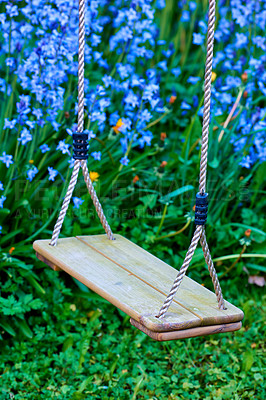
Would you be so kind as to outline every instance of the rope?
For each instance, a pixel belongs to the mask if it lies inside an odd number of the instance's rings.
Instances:
[[[96,210],[102,225],[107,235],[110,240],[115,240],[115,239],[112,232],[110,227],[104,214],[103,209],[100,203],[95,190],[92,183],[91,179],[90,179],[86,161],[82,160],[81,162],[81,166],[85,182]]]
[[[73,169],[72,174],[66,195],[63,202],[59,215],[59,216],[54,228],[50,245],[55,246],[56,246],[58,239],[67,210],[72,196],[73,191],[75,187],[77,180],[80,167],[80,161],[76,159]]]
[[[79,0],[79,37],[78,60],[78,121],[77,132],[83,132],[84,124],[84,64],[85,42],[85,0]]]
[[[61,229],[77,180],[80,167],[81,165],[85,182],[103,227],[109,239],[114,240],[115,239],[105,216],[103,210],[89,176],[87,165],[85,160],[75,160],[71,178],[61,209],[59,216],[54,228],[50,245],[56,246]],[[79,0],[79,37],[78,60],[78,121],[77,132],[82,133],[84,129],[84,64],[85,42],[85,0]]]
[[[177,276],[174,281],[171,289],[166,299],[157,316],[159,318],[164,316],[170,306],[177,291],[184,277],[192,259],[195,250],[199,241],[202,231],[203,227],[201,226],[197,226],[195,231],[190,245],[183,263]]]
[[[205,228],[203,227],[201,238],[200,240],[204,255],[206,263],[208,267],[209,272],[212,279],[213,284],[218,303],[219,308],[221,309],[225,309],[225,306],[223,297],[222,292],[217,274],[212,260],[211,257],[210,251],[207,243],[205,231]]]
[[[209,0],[208,26],[207,39],[207,49],[205,69],[204,92],[204,107],[203,114],[202,137],[199,183],[199,192],[203,195],[206,189],[207,163],[208,153],[208,143],[210,116],[211,94],[212,62],[213,60],[213,50],[215,21],[215,10],[216,0]],[[190,245],[184,261],[168,295],[165,300],[157,316],[159,318],[163,318],[171,304],[176,293],[184,277],[189,266],[199,241],[200,240],[206,262],[211,276],[215,291],[219,308],[221,309],[225,309],[224,300],[218,278],[211,257],[206,238],[204,226],[197,225]]]
[[[206,189],[207,162],[208,152],[209,125],[210,121],[211,90],[212,69],[213,55],[214,32],[215,28],[215,12],[216,0],[209,0],[208,26],[207,39],[207,50],[205,68],[204,96],[204,106],[203,115],[202,134],[201,157],[200,165],[199,188],[200,193],[204,193]]]

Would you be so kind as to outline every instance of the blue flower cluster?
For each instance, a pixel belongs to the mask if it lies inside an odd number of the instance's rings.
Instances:
[[[233,135],[231,140],[237,153],[242,152],[243,156],[240,165],[248,169],[256,162],[266,162],[266,44],[265,30],[266,26],[266,2],[262,0],[233,0],[228,1],[223,0],[219,2],[219,12],[220,16],[215,35],[216,48],[220,47],[222,50],[216,51],[213,66],[215,71],[221,72],[214,83],[212,107],[216,117],[228,114],[235,102],[239,92],[243,93],[241,104],[235,112],[239,119],[237,130]],[[193,44],[198,45],[203,45],[207,27],[206,21],[199,21],[198,30],[193,36]]]
[[[164,64],[152,68],[148,66],[153,58],[158,34],[158,28],[154,20],[155,8],[162,9],[165,5],[163,0],[153,4],[151,0],[121,1],[94,0],[87,3],[86,16],[86,36],[85,59],[86,66],[90,66],[90,73],[85,78],[85,109],[90,137],[116,126],[119,120],[123,121],[115,132],[119,135],[123,156],[120,161],[125,166],[129,161],[127,156],[128,148],[133,142],[141,147],[151,144],[152,132],[144,128],[154,115],[165,111],[159,95],[159,72],[161,68],[167,68]],[[19,133],[17,140],[21,146],[38,145],[38,140],[32,138],[38,135],[40,154],[51,151],[51,144],[45,143],[48,131],[58,132],[62,124],[60,114],[64,109],[65,103],[73,95],[67,91],[72,76],[77,76],[78,26],[78,2],[74,0],[27,1],[19,6],[2,1],[5,5],[5,13],[0,14],[0,20],[4,41],[1,52],[5,54],[9,76],[14,76],[20,87],[20,95],[16,104],[16,115],[11,119],[5,118],[3,129],[8,132]],[[0,78],[0,90],[8,96],[12,93],[12,82]],[[65,139],[55,144],[55,148],[63,154],[70,155],[70,146]],[[0,159],[8,168],[13,161],[13,156],[4,152]],[[31,165],[27,172],[27,179],[31,181],[38,172],[37,166]],[[101,151],[93,151],[90,155],[96,160],[101,160]],[[113,98],[123,106],[114,111]],[[49,179],[54,179],[56,175],[50,171],[52,167],[48,167]],[[70,134],[76,130],[76,123],[66,131]],[[45,129],[46,135],[39,135]]]
[[[15,170],[18,154],[26,166],[22,172],[29,182],[41,174],[42,159],[52,159],[55,152],[61,157],[69,157],[71,153],[70,136],[76,129],[77,99],[78,6],[77,0],[26,0],[18,3],[0,0],[1,7],[0,22],[2,35],[0,55],[4,61],[0,67],[0,94],[7,105],[6,111],[2,112],[2,133],[4,146],[0,153],[0,164]],[[117,138],[120,144],[119,162],[126,167],[130,162],[130,150],[134,145],[142,148],[150,146],[153,138],[151,123],[167,112],[166,101],[171,104],[171,99],[162,98],[161,92],[165,81],[178,82],[181,77],[181,67],[173,44],[161,39],[155,12],[165,8],[165,0],[87,0],[86,14],[85,79],[85,127],[90,139],[98,135]],[[243,152],[242,167],[250,168],[255,162],[263,162],[266,158],[265,147],[266,45],[265,33],[266,15],[266,3],[262,0],[219,0],[219,18],[215,36],[217,48],[214,59],[214,70],[217,76],[214,82],[212,108],[214,117],[220,122],[225,120],[240,94],[242,99],[235,111],[240,123],[232,136],[232,142],[237,152]],[[192,52],[200,48],[205,51],[205,39],[207,31],[207,15],[201,20],[197,19],[200,7],[199,2],[180,0],[178,11],[179,20],[176,26],[191,29],[191,21],[195,21]],[[182,82],[183,86],[196,88],[190,100],[184,95],[178,106],[181,115],[194,115],[201,102],[196,92],[201,90],[201,80],[196,71]],[[54,166],[46,164],[48,180],[53,181],[61,176]],[[90,152],[91,160],[99,161],[103,158],[100,148],[93,146]],[[0,199],[0,208],[5,200],[3,195]],[[168,85],[165,91],[168,95],[171,90]],[[172,98],[176,99],[176,93],[172,92]],[[73,158],[68,162],[73,166]]]

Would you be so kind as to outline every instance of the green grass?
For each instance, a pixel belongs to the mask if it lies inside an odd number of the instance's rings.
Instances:
[[[237,332],[163,343],[156,342],[134,328],[130,325],[128,316],[111,306],[98,296],[86,291],[80,292],[71,278],[62,273],[56,273],[36,261],[36,272],[40,277],[45,293],[40,296],[41,304],[39,310],[30,314],[28,321],[32,331],[31,337],[22,339],[8,338],[2,345],[0,366],[2,370],[0,381],[2,389],[1,399],[92,399],[222,399],[264,399],[263,378],[263,313],[260,289],[247,285],[247,279],[240,285],[237,279],[222,279],[222,285],[227,299],[245,311],[244,328]]]

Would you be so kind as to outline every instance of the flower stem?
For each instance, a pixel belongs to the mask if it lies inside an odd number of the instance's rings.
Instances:
[[[168,235],[159,236],[161,237],[156,237],[155,240],[159,240],[170,237],[177,235],[181,233],[190,225],[191,221],[191,219],[189,219],[185,225],[179,230],[175,232],[167,234]]]
[[[235,265],[239,262],[243,255],[246,249],[246,245],[244,245],[238,257],[232,264],[220,277],[221,278],[223,277],[234,268]]]
[[[156,239],[163,225],[165,218],[167,210],[168,204],[166,203],[164,207],[163,214],[158,228],[155,237],[156,235]]]

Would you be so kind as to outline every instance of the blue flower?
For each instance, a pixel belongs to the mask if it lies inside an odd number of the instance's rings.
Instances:
[[[197,83],[199,81],[200,81],[201,78],[199,77],[190,76],[187,81],[189,83],[193,84],[193,85]]]
[[[5,121],[3,129],[13,129],[15,126],[17,122],[17,120],[15,119],[11,120],[11,121],[6,118],[5,117]]]
[[[96,133],[95,135],[92,130],[84,130],[84,133],[88,134],[88,141],[92,140],[91,139],[96,137]]]
[[[189,11],[185,10],[183,10],[182,13],[180,20],[180,21],[184,22],[188,22],[190,19],[190,15]]]
[[[252,38],[252,42],[258,47],[262,49],[264,52],[266,49],[266,43],[265,45],[266,38],[261,36],[257,36]]]
[[[241,79],[238,77],[227,76],[225,80],[226,85],[222,87],[222,90],[227,90],[235,87],[239,87],[241,84]]]
[[[149,146],[151,145],[151,141],[153,137],[152,133],[149,131],[143,131],[145,132],[141,132],[141,136],[142,135],[138,140],[138,142],[141,148],[142,148],[146,145],[145,144]]]
[[[158,9],[163,9],[166,5],[166,4],[165,0],[157,0],[156,5]]]
[[[58,175],[58,171],[56,170],[52,167],[48,167],[49,177],[48,179],[52,181],[54,181],[56,176]]]
[[[204,21],[200,21],[199,24],[200,29],[201,27],[201,32],[205,35],[207,32],[207,25]]]
[[[6,61],[6,65],[10,67],[13,67],[15,65],[15,61],[14,58],[10,57],[7,57],[5,61]]]
[[[159,90],[159,86],[151,83],[152,84],[147,85],[144,90],[143,95],[143,99],[145,100],[149,100],[151,102],[153,99],[154,94],[157,94]]]
[[[49,146],[46,144],[44,144],[39,147],[42,153],[45,153],[50,150]]]
[[[0,199],[0,208],[3,208],[3,204],[6,199],[6,197],[2,195]]]
[[[0,226],[0,234],[2,234],[2,226]]]
[[[181,68],[177,67],[175,69],[174,67],[171,71],[174,76],[177,77],[181,74]]]
[[[13,164],[13,159],[12,161],[13,156],[11,155],[7,155],[5,151],[2,154],[1,158],[0,156],[0,161],[1,161],[6,164],[6,166],[8,169],[10,165]]]
[[[85,201],[77,197],[73,197],[72,199],[74,204],[74,208],[75,208],[79,209],[80,205]]]
[[[26,121],[26,125],[29,126],[30,129],[33,129],[35,127],[36,121],[28,121],[30,120]]]
[[[266,85],[265,87],[261,81],[259,81],[258,84],[259,87],[264,96],[266,96]]]
[[[238,33],[237,31],[236,36],[236,42],[235,44],[236,48],[242,48],[246,46],[247,46],[248,42],[248,40],[247,36],[243,33]]]
[[[167,61],[166,60],[162,60],[164,61],[160,61],[158,64],[158,67],[162,69],[162,70],[166,72],[167,70]]]
[[[32,167],[34,168],[28,170],[27,173],[28,177],[27,179],[31,182],[34,178],[35,176],[38,172],[38,170],[36,166]]]
[[[233,6],[232,11],[232,15],[233,19],[236,19],[236,22],[241,28],[244,27],[247,22],[245,15],[243,15],[240,8],[238,7],[234,8]]]
[[[102,79],[103,82],[106,88],[108,88],[110,86],[112,87],[113,82],[113,78],[111,76],[105,75],[104,75]]]
[[[18,8],[18,6],[17,5],[7,4],[6,7],[6,11],[8,15],[12,18],[19,15]]]
[[[18,141],[20,141],[22,145],[26,145],[28,142],[32,140],[32,136],[27,129],[27,128],[24,127],[21,133],[21,135],[19,139],[18,137]]]
[[[32,110],[29,108],[30,102],[30,96],[24,95],[19,95],[20,101],[16,103],[17,109],[17,110],[21,115],[25,115],[29,113]]]
[[[190,1],[189,3],[189,7],[191,11],[195,11],[197,7],[197,3],[193,1]]]
[[[92,152],[91,155],[94,159],[100,161],[101,159],[101,152],[100,151],[98,152]]]
[[[37,120],[39,120],[43,115],[43,113],[41,109],[33,109],[32,113],[35,117],[36,115]]]
[[[191,109],[191,105],[190,105],[184,101],[182,101],[180,108],[183,110],[187,110]]]
[[[0,190],[3,191],[4,189],[3,183],[0,181]]]
[[[129,91],[126,97],[124,98],[124,102],[128,105],[132,106],[134,109],[137,105],[138,106],[139,103],[137,95],[134,94],[133,91]]]
[[[92,47],[96,47],[101,41],[101,40],[100,36],[93,34],[92,34],[90,38],[91,39],[91,43]]]
[[[127,156],[125,156],[120,159],[120,163],[125,166],[127,166],[129,162],[129,160]]]
[[[193,44],[198,45],[202,45],[204,42],[204,36],[202,34],[198,33],[193,33]]]
[[[59,142],[59,143],[56,148],[56,150],[60,150],[62,153],[63,154],[70,154],[69,149],[70,145],[65,143],[65,139],[60,141]]]
[[[241,166],[246,168],[249,169],[252,165],[253,163],[251,157],[248,155],[244,157],[240,163]]]

